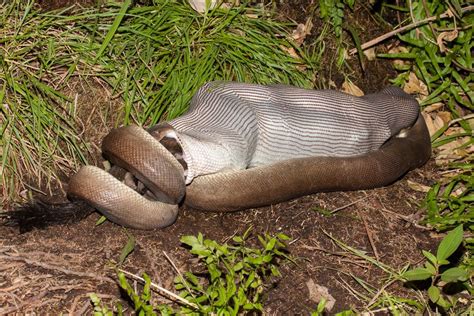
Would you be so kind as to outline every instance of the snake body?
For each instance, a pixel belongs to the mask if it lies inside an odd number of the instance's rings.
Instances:
[[[68,195],[87,201],[113,221],[126,226],[143,229],[151,229],[170,225],[176,219],[179,203],[183,202],[197,209],[228,211],[268,205],[304,195],[326,191],[368,189],[392,183],[409,171],[424,164],[431,154],[430,138],[416,101],[397,87],[389,87],[378,93],[357,97],[331,90],[307,90],[285,85],[266,86],[229,82],[211,82],[202,87],[192,99],[188,112],[181,117],[153,127],[147,131],[133,125],[112,130],[104,139],[102,146],[104,156],[114,164],[131,172],[151,192],[143,196],[99,168],[86,166],[70,179]]]

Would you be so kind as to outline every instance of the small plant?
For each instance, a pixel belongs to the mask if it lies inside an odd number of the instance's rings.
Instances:
[[[206,274],[206,282],[189,272],[185,273],[183,277],[179,276],[175,279],[176,289],[181,291],[181,296],[198,305],[201,312],[210,313],[219,313],[223,312],[235,315],[243,311],[262,311],[261,296],[264,289],[264,281],[270,276],[280,276],[277,264],[277,259],[288,258],[284,251],[285,245],[283,241],[290,239],[282,233],[274,237],[268,235],[258,236],[262,249],[246,247],[245,243],[249,230],[242,237],[236,235],[233,239],[234,245],[220,244],[213,240],[204,239],[202,235],[194,236],[185,236],[181,238],[182,242],[191,247],[190,253],[198,256],[200,262],[204,264],[207,270]]]
[[[272,237],[268,235],[258,236],[261,248],[253,248],[246,246],[246,240],[249,234],[250,228],[242,236],[235,236],[231,245],[226,243],[222,244],[210,239],[205,239],[201,233],[196,236],[185,236],[180,239],[186,245],[191,247],[190,252],[197,256],[199,264],[204,269],[198,273],[186,272],[177,276],[175,280],[175,288],[179,293],[181,299],[176,301],[182,305],[178,311],[166,305],[154,305],[151,301],[151,289],[154,285],[145,273],[143,277],[144,285],[142,293],[137,293],[136,289],[130,285],[124,273],[119,271],[118,276],[120,285],[126,292],[133,304],[136,313],[140,315],[155,315],[157,311],[163,315],[202,314],[235,315],[247,312],[259,312],[263,310],[262,300],[265,284],[269,277],[280,276],[278,265],[280,259],[290,259],[285,252],[286,245],[283,243],[290,238],[283,234]],[[95,315],[110,315],[110,310],[102,305],[100,299],[96,296],[90,296],[95,308]]]
[[[100,298],[94,293],[90,293],[89,296],[93,306],[94,306],[94,311],[93,315],[96,316],[113,316],[114,314],[108,307],[104,305]],[[118,314],[122,316],[122,311],[121,306],[120,304],[117,304],[118,310]]]
[[[344,11],[347,5],[352,11],[354,6],[355,0],[322,0],[319,2],[320,10],[320,15],[322,19],[326,22],[333,24],[335,34],[337,38],[341,38],[342,34],[342,27],[344,15]]]
[[[443,267],[452,264],[448,259],[461,245],[463,238],[463,230],[461,224],[453,230],[449,232],[441,242],[437,250],[436,256],[428,251],[423,251],[423,254],[427,259],[423,267],[416,268],[405,272],[402,276],[406,281],[417,281],[430,280],[431,282],[427,292],[429,298],[432,303],[446,310],[452,308],[455,304],[455,298],[443,292],[443,287],[459,283],[472,294],[473,289],[469,283],[468,280],[472,271],[472,267],[464,267],[458,266],[445,269]]]

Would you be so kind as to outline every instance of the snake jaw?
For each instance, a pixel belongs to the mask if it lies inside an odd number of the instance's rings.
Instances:
[[[108,219],[116,223],[127,227],[139,229],[150,229],[163,228],[172,224],[176,220],[178,213],[178,205],[149,200],[132,189],[105,171],[94,166],[84,166],[74,175],[70,179],[68,190],[68,197],[75,199],[79,199],[85,201],[105,215]]]
[[[178,203],[183,199],[185,190],[183,166],[175,158],[160,142],[147,132],[138,126],[128,126],[112,130],[104,139],[102,145],[103,153],[114,165],[110,173],[93,166],[84,166],[70,179],[68,191],[69,197],[83,200],[101,212],[113,222],[132,228],[143,229],[149,229],[162,228],[172,224],[176,219],[178,212]],[[127,181],[122,182],[113,175],[115,169],[124,172],[124,177],[128,176],[128,182],[138,180],[138,185],[127,186]],[[140,188],[140,182],[148,189],[143,195],[135,191]]]
[[[102,149],[104,156],[114,164],[129,171],[151,191],[160,201],[171,204],[178,204],[183,198],[185,193],[184,168],[172,154],[158,141],[151,135],[140,127],[133,125],[112,130],[104,139],[102,145]]]

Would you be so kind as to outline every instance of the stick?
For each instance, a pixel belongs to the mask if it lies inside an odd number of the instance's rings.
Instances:
[[[364,50],[373,46],[393,36],[411,29],[438,19],[442,19],[450,17],[451,13],[449,10],[444,13],[438,16],[433,16],[410,24],[382,35],[365,43],[361,45],[361,49]],[[462,8],[461,12],[464,13],[474,10],[474,5],[473,5]],[[357,52],[357,48],[354,48],[349,51],[349,55],[353,55]]]
[[[196,304],[192,303],[176,294],[152,282],[151,281],[150,285],[159,291],[163,292],[164,293],[175,300],[182,302],[182,303],[187,305],[196,309],[200,309],[199,308]],[[120,271],[129,276],[138,280],[142,282],[146,281],[142,278],[127,271],[121,269],[117,269]]]

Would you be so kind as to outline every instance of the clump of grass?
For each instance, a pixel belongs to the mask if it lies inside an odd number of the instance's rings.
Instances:
[[[153,124],[162,119],[171,119],[183,113],[196,90],[205,82],[218,79],[244,81],[258,83],[286,83],[309,88],[315,84],[314,73],[317,69],[317,60],[291,42],[288,35],[291,24],[274,21],[270,12],[262,8],[258,9],[242,6],[229,9],[217,9],[200,16],[186,2],[155,0],[152,6],[133,6],[129,0],[116,4],[111,2],[100,9],[87,9],[78,12],[64,11],[41,13],[35,10],[34,2],[16,1],[0,8],[1,23],[0,62],[3,70],[0,74],[2,114],[0,121],[2,159],[0,170],[2,177],[3,203],[16,198],[27,186],[27,179],[36,184],[58,178],[58,173],[69,173],[78,163],[85,163],[87,148],[78,136],[80,130],[74,102],[60,92],[73,76],[89,82],[99,80],[107,83],[111,94],[123,98],[122,119],[115,124]],[[313,48],[320,52],[322,45],[315,44]]]
[[[43,180],[49,183],[56,176],[58,171],[66,172],[74,166],[74,161],[86,161],[83,153],[87,150],[80,141],[75,123],[74,106],[61,91],[61,77],[71,75],[80,63],[79,55],[70,46],[70,40],[79,42],[87,37],[68,28],[64,18],[40,16],[33,10],[33,1],[24,6],[17,1],[9,5],[5,4],[0,9],[0,80],[1,84],[0,99],[1,108],[0,121],[1,147],[2,159],[0,167],[2,194],[2,202],[6,203],[9,196],[17,195],[25,189],[26,181],[40,185]]]
[[[115,91],[122,92],[126,107],[124,121],[128,122],[132,120],[142,123],[147,122],[152,124],[158,121],[166,111],[166,118],[173,118],[183,113],[196,89],[206,82],[220,79],[259,83],[286,83],[306,87],[312,87],[312,72],[316,63],[306,54],[287,39],[289,24],[274,21],[267,11],[243,6],[230,9],[215,9],[203,16],[199,15],[188,6],[175,1],[155,1],[155,6],[129,8],[119,26],[107,28],[108,32],[97,35],[100,42],[110,39],[104,53],[119,59],[122,65],[109,80]],[[294,58],[288,53],[293,48],[301,58]]]
[[[331,23],[335,34],[337,38],[341,38],[342,34],[343,21],[345,13],[346,8],[352,9],[354,8],[355,0],[323,0],[319,2],[320,11],[320,15],[323,20],[328,23]]]

